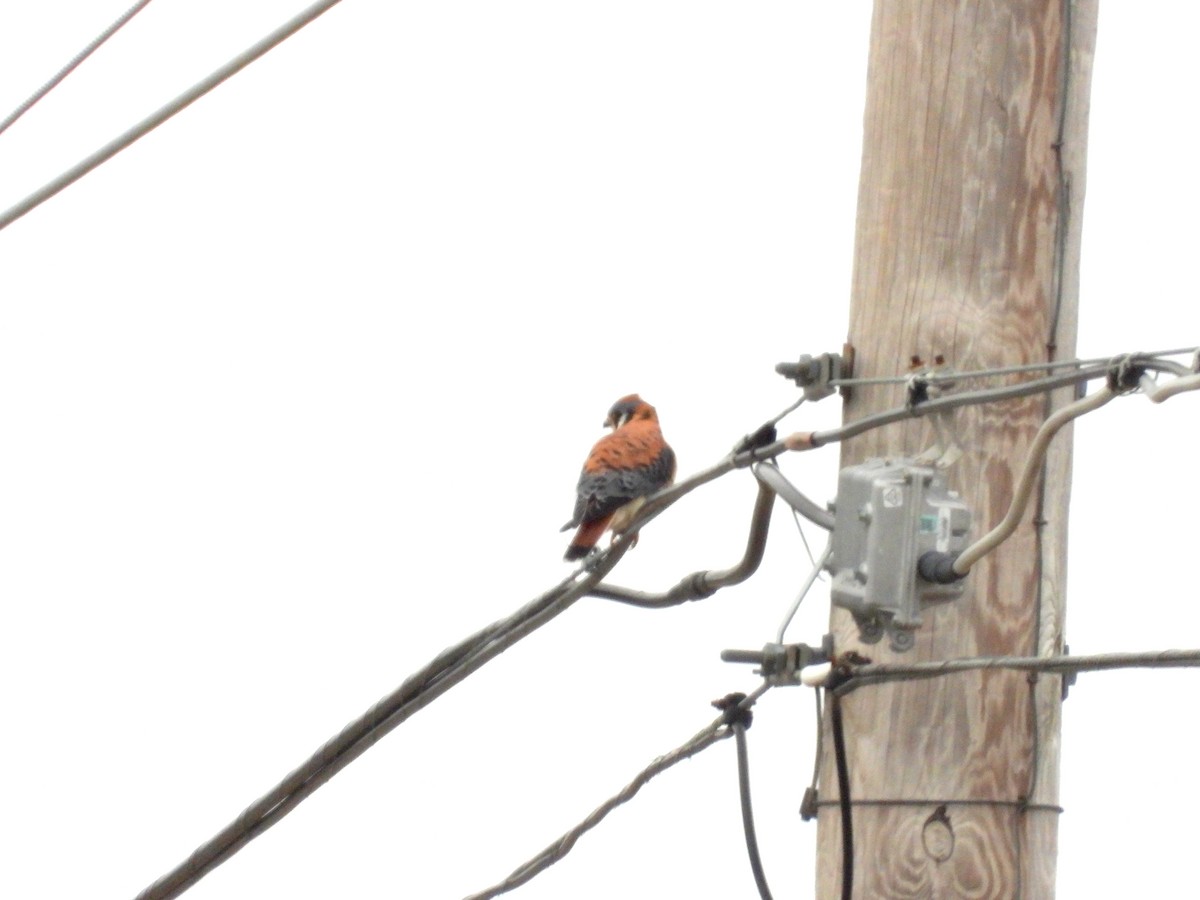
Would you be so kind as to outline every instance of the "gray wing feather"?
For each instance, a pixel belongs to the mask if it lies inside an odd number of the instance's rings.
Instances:
[[[651,494],[671,481],[674,473],[675,461],[673,452],[669,447],[665,447],[650,466],[633,469],[614,469],[599,473],[582,472],[577,487],[577,498],[572,518],[561,530],[565,531],[591,521],[607,516],[634,499]]]

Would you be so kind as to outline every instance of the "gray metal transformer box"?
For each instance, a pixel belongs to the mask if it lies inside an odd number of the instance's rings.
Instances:
[[[841,470],[835,509],[832,556],[828,566],[833,575],[831,601],[854,614],[863,642],[876,643],[887,631],[892,648],[899,651],[910,649],[925,606],[957,599],[964,591],[965,581],[937,585],[918,577],[917,562],[926,551],[957,552],[965,548],[971,524],[971,513],[957,493],[949,490],[944,472],[899,458],[873,460]]]

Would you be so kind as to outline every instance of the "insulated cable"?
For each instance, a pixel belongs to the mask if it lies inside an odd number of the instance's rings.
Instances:
[[[1189,374],[1175,377],[1163,384],[1159,384],[1148,374],[1143,374],[1139,381],[1139,388],[1153,403],[1160,403],[1171,397],[1183,392],[1200,389],[1200,374]]]
[[[835,515],[806,496],[789,481],[774,462],[753,465],[753,472],[756,478],[767,485],[798,514],[827,531],[832,531],[835,521]]]
[[[318,0],[221,67],[42,187],[0,214],[0,230],[5,228],[132,144],[278,45],[337,4],[341,0]]]
[[[814,817],[817,812],[819,775],[823,749],[823,724],[822,695],[819,687],[814,687],[813,693],[815,700],[816,726],[816,737],[812,778],[809,787],[806,789],[801,809],[801,818],[807,821]]]
[[[1041,469],[1041,465],[1051,440],[1060,429],[1075,418],[1098,409],[1113,399],[1118,393],[1107,385],[1098,391],[1060,409],[1046,419],[1036,434],[1030,448],[1006,515],[992,530],[967,548],[954,559],[952,566],[953,573],[958,576],[966,576],[972,566],[1006,540],[1017,528]]]
[[[1129,668],[1200,668],[1200,649],[1171,650],[1143,652],[1119,652],[1099,654],[1016,657],[971,657],[918,663],[866,663],[849,665],[846,678],[830,692],[840,696],[867,686],[888,682],[935,678],[968,671],[1000,669],[1061,674],[1069,678],[1080,672],[1105,671]]]
[[[581,579],[579,571],[505,619],[498,621],[444,651],[329,741],[306,761],[185,860],[141,892],[136,900],[165,900],[178,896],[264,831],[275,824],[302,801],[391,730],[520,639],[564,611],[621,558],[627,546],[606,554],[603,561]]]
[[[740,803],[748,857],[752,872],[761,900],[773,900],[766,878],[759,851],[755,829],[749,775],[749,767],[746,731],[748,723],[735,720],[731,725],[736,741]],[[747,710],[744,715],[750,716]]]
[[[783,644],[786,631],[797,612],[803,600],[832,556],[833,548],[832,535],[819,558],[814,564],[809,574],[800,589],[794,601],[779,627],[776,638],[776,643]]]
[[[1072,372],[995,388],[947,395],[866,416],[837,428],[820,431],[794,434],[766,446],[735,455],[733,465],[739,466],[774,458],[787,451],[807,451],[829,444],[843,441],[875,429],[906,420],[962,407],[1025,397],[1079,384],[1089,380],[1105,377],[1110,373],[1111,365],[1084,367]]]
[[[852,900],[854,875],[854,844],[849,776],[841,702],[841,698],[837,692],[829,691],[827,707],[829,712],[839,793],[839,804],[841,823],[842,849],[842,900]]]
[[[921,374],[921,378],[931,383],[995,377],[1012,374],[1020,374],[1101,365],[1111,361],[1112,356],[1083,359],[1055,360],[959,372]],[[829,385],[837,387],[847,387],[904,384],[912,375],[895,375],[860,378],[831,379]],[[1167,350],[1134,354],[1138,359],[1195,353],[1196,348],[1176,348]]]
[[[0,124],[0,135],[4,132],[76,69],[80,64],[147,5],[151,0],[139,0],[76,55],[53,76],[6,117]]]
[[[733,735],[727,711],[680,746],[657,758],[619,792],[598,807],[576,826],[566,832],[538,854],[519,866],[502,882],[468,896],[465,900],[490,900],[527,882],[566,856],[581,836],[596,826],[612,811],[630,800],[655,776],[700,752],[720,740]],[[736,704],[739,709],[748,711],[770,686],[764,683]]]

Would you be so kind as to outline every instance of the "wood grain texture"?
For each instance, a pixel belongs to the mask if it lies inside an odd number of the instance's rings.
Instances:
[[[857,349],[856,376],[902,374],[914,354],[929,360],[939,354],[958,370],[1028,363],[1074,355],[1087,105],[1096,22],[1096,0],[962,0],[876,0],[872,30],[849,340]],[[855,898],[1048,898],[1053,896],[1057,816],[1054,811],[1021,809],[1017,802],[1058,803],[1059,679],[1047,677],[1031,684],[1024,674],[993,671],[863,689],[847,697],[844,707],[853,799],[929,801],[919,805],[855,807]],[[1070,467],[1069,430],[1063,430],[1047,462],[1040,523],[1032,504],[1013,538],[974,567],[964,599],[927,612],[908,660],[1056,652],[1061,648]],[[955,426],[966,453],[951,471],[951,484],[968,498],[979,536],[1004,516],[1028,445],[1049,408],[1044,398],[1034,397],[959,411]],[[916,455],[934,440],[929,423],[918,421],[866,433],[843,446],[843,466],[877,456]],[[824,804],[818,819],[818,898],[841,897],[839,810]],[[899,387],[856,388],[846,421],[904,403]],[[839,649],[853,648],[880,662],[898,658],[885,644],[861,645],[850,617],[836,610],[831,623]],[[822,801],[837,795],[829,751],[822,763]],[[946,802],[945,822],[928,831],[925,823]],[[996,806],[958,802],[1000,800]]]

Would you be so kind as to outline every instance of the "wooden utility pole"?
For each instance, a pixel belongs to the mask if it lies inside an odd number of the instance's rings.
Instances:
[[[849,338],[856,351],[856,378],[905,373],[914,354],[930,362],[938,355],[959,371],[1068,358],[1074,354],[1088,100],[1098,0],[876,0],[872,28]],[[1054,896],[1060,730],[1060,678],[994,671],[862,688],[843,700],[853,805],[855,898],[1022,898],[1042,900]],[[836,609],[832,626],[839,649],[856,649],[876,661],[920,661],[979,655],[1055,654],[1062,651],[1071,434],[1066,428],[1052,443],[1042,486],[1014,536],[970,572],[966,597],[926,612],[914,649],[900,656],[883,643],[862,645],[851,617]],[[1069,392],[962,409],[955,424],[966,453],[949,471],[951,487],[963,493],[975,516],[975,537],[1003,518],[1030,441],[1050,408],[1069,400]],[[818,845],[818,899],[841,897],[842,846],[831,740],[824,741]],[[934,441],[928,424],[916,421],[866,433],[844,445],[842,465],[882,456],[914,456]],[[857,388],[846,408],[846,421],[905,403],[902,387]]]

